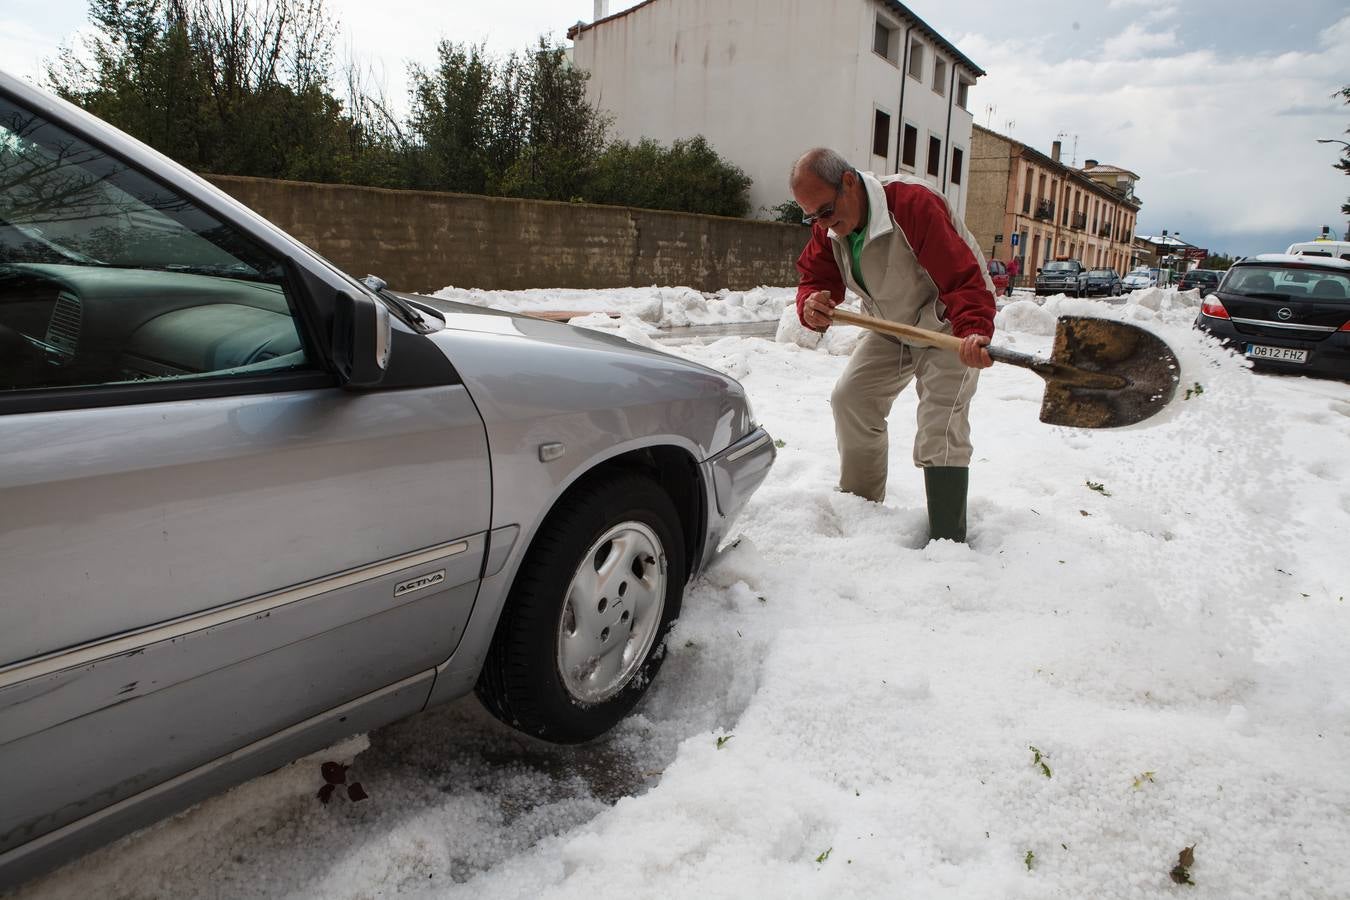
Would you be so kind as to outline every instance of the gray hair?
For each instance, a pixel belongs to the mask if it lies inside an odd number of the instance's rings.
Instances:
[[[839,153],[830,148],[818,147],[807,151],[793,165],[789,179],[789,187],[796,187],[804,175],[809,173],[827,185],[837,188],[843,184],[843,175],[853,168]]]

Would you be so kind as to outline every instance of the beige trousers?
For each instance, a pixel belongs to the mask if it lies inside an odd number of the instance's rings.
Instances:
[[[916,467],[969,466],[972,454],[968,409],[977,384],[979,371],[965,366],[952,351],[910,346],[869,331],[861,338],[831,396],[841,463],[840,489],[877,502],[884,500],[888,468],[887,416],[897,395],[913,380],[916,386],[918,405],[913,457]]]

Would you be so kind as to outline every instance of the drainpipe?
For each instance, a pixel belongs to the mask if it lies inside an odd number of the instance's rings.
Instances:
[[[945,140],[945,149],[943,166],[942,191],[945,198],[948,186],[949,162],[952,154],[950,137],[953,108],[955,103],[954,88],[958,64],[953,58],[951,68],[952,68],[948,96],[948,113]]]
[[[902,162],[904,125],[903,108],[907,78],[908,62],[910,51],[910,36],[913,26],[912,24],[906,27],[904,35],[904,46],[901,56],[901,88],[897,118],[898,122],[897,127],[896,162],[895,173],[900,173]]]

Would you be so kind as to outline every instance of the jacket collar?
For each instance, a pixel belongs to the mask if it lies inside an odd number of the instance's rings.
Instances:
[[[871,172],[857,172],[865,188],[869,209],[867,232],[864,243],[869,242],[890,232],[894,226],[882,184]],[[831,228],[827,234],[835,240],[844,240],[847,235],[839,235]]]

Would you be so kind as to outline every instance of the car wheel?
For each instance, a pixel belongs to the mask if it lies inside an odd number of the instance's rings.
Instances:
[[[679,517],[668,495],[650,479],[632,473],[582,485],[549,514],[530,548],[510,593],[476,688],[480,701],[500,720],[528,734],[557,743],[578,743],[598,737],[619,722],[637,703],[662,662],[666,635],[679,613],[685,581],[684,545]]]

